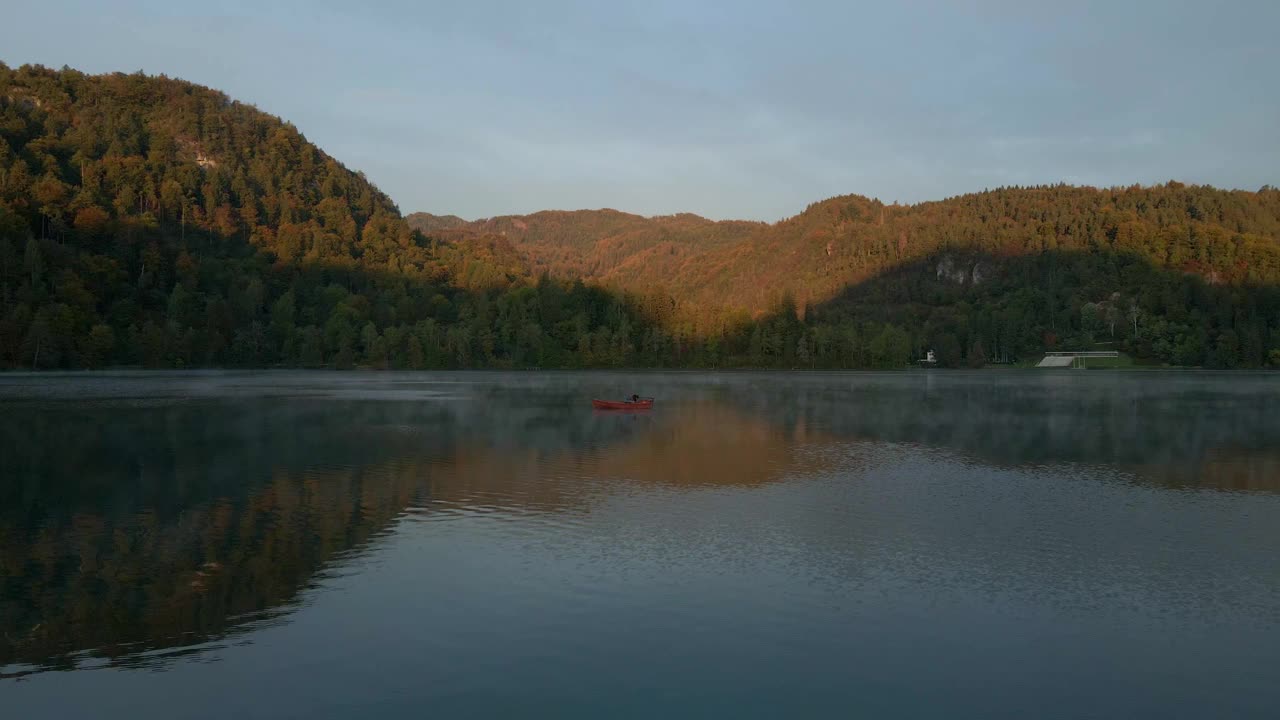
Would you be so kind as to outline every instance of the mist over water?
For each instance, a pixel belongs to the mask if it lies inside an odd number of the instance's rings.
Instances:
[[[0,375],[0,701],[18,717],[208,717],[633,716],[1055,716],[1270,717],[1280,699],[1273,670],[1280,665],[1280,375],[1258,374],[979,371],[898,373],[128,373]],[[651,413],[592,411],[590,399],[656,395]]]

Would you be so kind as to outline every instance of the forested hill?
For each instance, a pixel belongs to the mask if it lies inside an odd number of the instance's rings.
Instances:
[[[455,215],[447,215],[441,216],[428,213],[418,212],[405,217],[411,227],[425,234],[465,227],[470,223],[464,219]]]
[[[1200,275],[1210,283],[1274,283],[1280,280],[1280,191],[1268,187],[1254,193],[1172,183],[1160,186],[1101,189],[1061,185],[1002,189],[912,205],[890,205],[860,196],[842,196],[812,204],[798,215],[774,224],[712,221],[690,215],[643,217],[612,211],[548,212],[442,225],[434,215],[409,215],[410,224],[441,237],[498,235],[508,239],[533,268],[564,277],[599,281],[637,292],[659,285],[688,306],[694,321],[722,310],[767,311],[787,292],[803,304],[825,303],[846,287],[940,252],[959,249],[1010,257],[1053,251],[1134,254],[1161,268]]]
[[[436,238],[449,239],[489,235],[509,239],[536,273],[547,272],[562,278],[603,282],[624,290],[644,290],[675,281],[675,290],[697,285],[692,280],[709,269],[703,265],[711,252],[727,252],[767,226],[754,221],[714,221],[692,214],[646,217],[609,209],[573,211],[545,211],[523,216],[504,216],[468,222],[452,216],[438,216],[417,212],[406,217],[410,226]]]
[[[1266,188],[1259,192],[1226,191],[1171,182],[1163,186],[1098,189],[1065,185],[1002,189],[909,206],[888,205],[852,195],[816,203],[797,216],[773,226],[751,241],[724,274],[730,278],[752,275],[751,282],[730,283],[724,290],[758,306],[764,299],[750,288],[789,285],[803,287],[800,299],[819,303],[846,286],[940,251],[961,250],[1011,257],[1053,251],[1133,254],[1159,268],[1199,275],[1212,283],[1273,283],[1280,279],[1280,191]],[[791,262],[761,262],[767,258],[789,258]]]
[[[534,283],[524,262],[502,241],[433,243],[410,229],[387,196],[309,142],[293,126],[215,91],[183,81],[137,74],[92,75],[27,66],[15,70],[0,64],[0,367],[40,368],[140,365],[158,367],[244,365],[442,367],[556,365],[586,362],[594,333],[605,320],[639,333],[628,312],[598,291],[569,283]]]
[[[584,278],[636,296],[676,337],[720,339],[711,355],[745,358],[749,365],[846,367],[891,366],[936,347],[948,365],[1023,360],[1049,349],[1119,349],[1159,363],[1229,367],[1280,364],[1280,190],[1230,191],[1171,182],[1160,186],[1100,189],[1062,185],[1001,189],[912,205],[890,205],[860,196],[837,197],[813,204],[798,215],[774,224],[717,222],[686,215],[647,218],[610,211],[546,212],[456,224],[435,236],[456,241],[479,238],[508,241],[531,266],[565,278]]]
[[[384,193],[310,143],[290,124],[204,87],[162,77],[0,66],[0,368],[251,366],[453,368],[674,366],[903,367],[933,348],[947,365],[1033,359],[1046,349],[1106,346],[1155,362],[1232,368],[1280,363],[1280,191],[1238,192],[1176,184],[1103,190],[1062,186],[1004,189],[905,207],[853,196],[828,199],[779,224],[711,220],[689,214],[648,218],[611,210],[539,213],[469,222],[453,216],[413,216],[414,230]]]

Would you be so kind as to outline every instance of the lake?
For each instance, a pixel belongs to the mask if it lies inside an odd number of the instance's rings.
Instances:
[[[0,706],[10,718],[653,717],[1276,717],[1280,688],[1280,375],[1065,370],[877,373],[137,373],[0,375]],[[658,397],[649,413],[593,412],[589,400],[636,393]]]

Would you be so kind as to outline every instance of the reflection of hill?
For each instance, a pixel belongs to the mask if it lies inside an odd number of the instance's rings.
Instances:
[[[1211,392],[1192,379],[1139,374],[1117,375],[1108,380],[1056,374],[978,374],[953,373],[940,380],[923,373],[894,376],[851,376],[848,384],[833,382],[830,377],[759,385],[754,394],[735,393],[735,402],[747,412],[762,414],[781,424],[804,422],[830,435],[898,442],[953,449],[985,462],[1004,466],[1061,463],[1113,464],[1133,471],[1146,481],[1167,485],[1280,490],[1268,468],[1280,461],[1280,426],[1274,418],[1275,379],[1268,376],[1233,378],[1228,403],[1220,384]]]
[[[780,429],[722,404],[699,402],[661,414],[603,416],[565,407],[536,392],[501,396],[482,392],[468,402],[369,402],[313,399],[173,402],[49,403],[2,415],[0,437],[16,482],[0,484],[0,622],[0,664],[49,669],[74,667],[88,660],[121,664],[153,664],[286,612],[325,568],[375,539],[408,507],[432,514],[455,508],[546,513],[586,512],[606,481],[658,483],[683,487],[757,485],[810,468],[791,452],[798,430]]]
[[[0,665],[20,662],[55,667],[74,665],[83,651],[122,662],[148,662],[144,652],[205,642],[290,603],[328,562],[375,537],[418,493],[421,462],[390,462],[409,447],[402,435],[387,431],[389,414],[399,421],[440,419],[438,410],[386,405],[340,408],[304,402],[284,405],[210,403],[145,409],[112,406],[107,413],[68,408],[25,414],[24,423],[0,422],[0,442],[11,455],[17,483],[4,483],[0,525],[0,624],[10,632],[0,640]],[[335,408],[355,424],[349,432],[332,433]]]
[[[1177,487],[1280,491],[1280,428],[1270,416],[1272,379],[1240,376],[1227,388],[1153,376],[1039,375],[918,373],[891,375],[583,375],[473,376],[479,383],[440,400],[417,392],[415,376],[387,375],[372,379],[311,375],[314,394],[275,376],[276,398],[179,399],[156,392],[77,402],[0,402],[0,447],[5,461],[0,503],[0,666],[12,671],[75,666],[92,659],[121,664],[158,663],[288,611],[325,570],[372,543],[408,510],[427,518],[463,514],[568,516],[592,512],[606,494],[647,489],[748,488],[855,462],[840,446],[855,438],[945,448],[992,467],[1071,463],[1109,465],[1151,483]],[[586,400],[635,385],[661,398],[658,409],[646,414],[592,414]],[[376,390],[378,401],[322,391],[325,383]]]
[[[491,446],[462,446],[441,463],[448,465],[444,472],[433,472],[428,484],[432,503],[463,505],[479,500],[492,504],[559,511],[583,506],[601,482],[616,481],[637,482],[689,489],[720,486],[758,486],[792,475],[815,471],[823,460],[817,455],[796,455],[796,441],[815,442],[802,428],[781,428],[717,402],[696,402],[661,413],[627,414],[572,414],[573,424],[585,423],[597,432],[597,439],[556,450],[508,448],[495,453]],[[544,426],[547,430],[565,429],[563,423]]]
[[[578,460],[583,471],[598,477],[614,477],[686,487],[713,485],[755,486],[775,481],[786,475],[813,470],[815,459],[797,456],[794,451],[797,441],[812,441],[816,438],[804,438],[804,430],[780,428],[755,415],[749,415],[723,404],[699,403],[679,408],[669,422],[664,418],[654,422],[654,428],[632,442],[615,448],[607,455],[584,456]]]
[[[1210,448],[1198,461],[1165,465],[1140,466],[1128,469],[1137,475],[1170,487],[1191,488],[1209,488],[1223,490],[1280,492],[1280,444],[1267,447],[1242,448],[1238,447]]]
[[[421,491],[426,465],[458,441],[462,404],[441,401],[393,403],[326,399],[177,400],[154,391],[164,383],[144,383],[137,388],[139,399],[6,403],[0,415],[0,446],[5,453],[6,478],[0,485],[0,626],[9,631],[0,640],[0,666],[17,662],[56,667],[76,664],[76,654],[88,651],[116,662],[150,662],[145,652],[206,642],[289,605],[325,566],[379,534]]]
[[[161,648],[189,646],[213,640],[251,621],[267,618],[294,603],[314,574],[343,553],[364,545],[409,503],[416,488],[412,466],[295,474],[282,473],[237,502],[224,498],[187,507],[178,517],[163,518],[151,509],[114,517],[82,513],[49,523],[24,539],[6,527],[2,560],[7,578],[2,615],[4,627],[14,629],[0,646],[0,665],[21,661],[51,668],[76,666],[81,652],[127,664],[145,664],[157,658],[146,654]]]

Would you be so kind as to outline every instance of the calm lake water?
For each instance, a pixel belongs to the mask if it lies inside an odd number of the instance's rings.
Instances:
[[[654,717],[1276,717],[1280,703],[1280,375],[1045,371],[814,374],[148,373],[0,376],[0,707],[5,718]],[[589,400],[634,392],[658,396],[648,413],[595,413]]]

